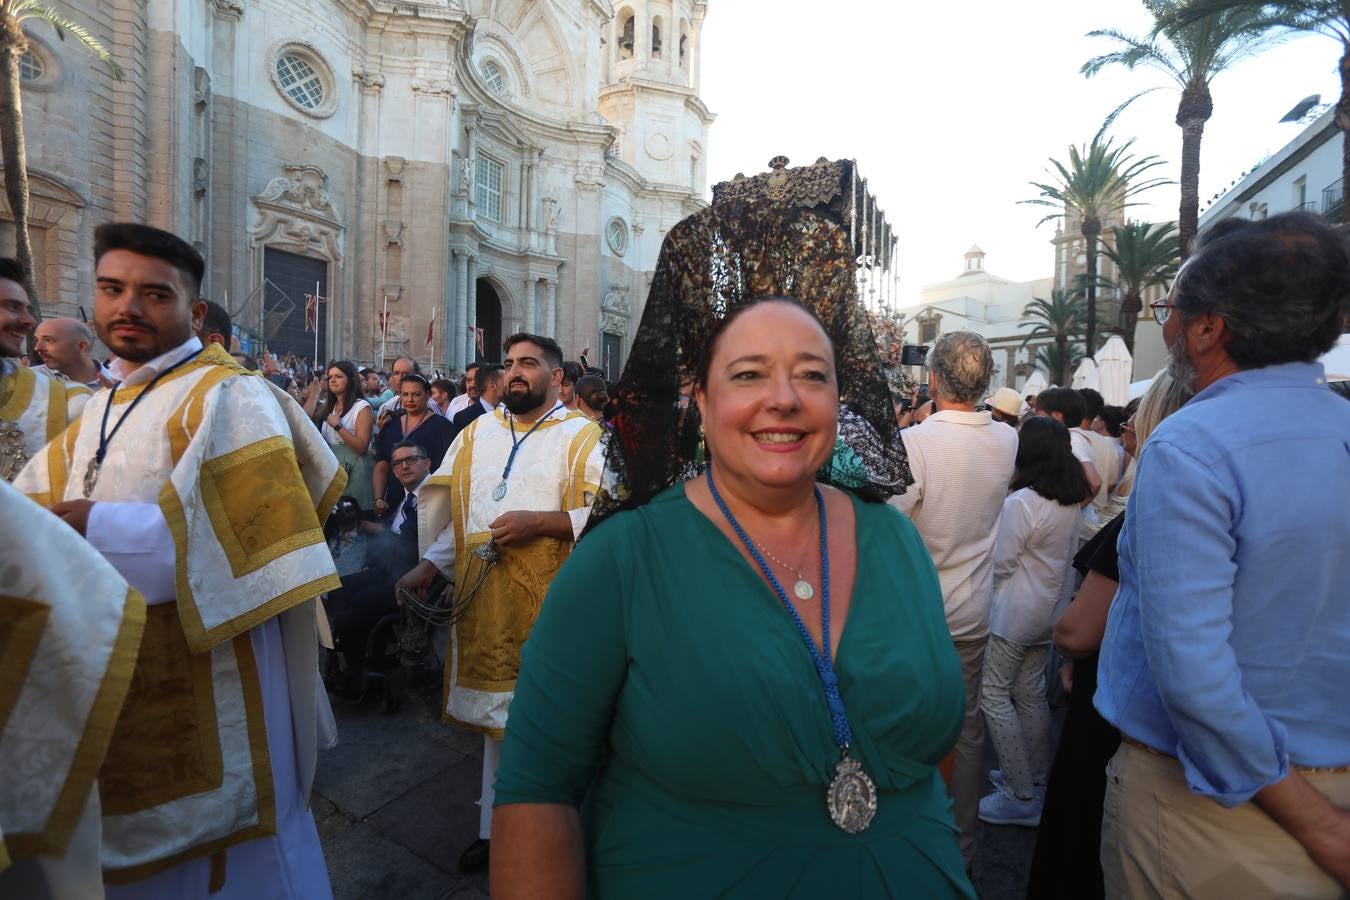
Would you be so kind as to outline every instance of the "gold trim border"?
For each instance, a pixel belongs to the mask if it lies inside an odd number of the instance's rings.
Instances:
[[[245,633],[234,638],[234,648],[246,713],[246,722],[257,804],[257,822],[230,834],[183,850],[166,858],[123,868],[102,870],[104,884],[122,886],[147,879],[187,861],[219,853],[232,846],[277,833],[275,789],[266,734],[265,715],[259,678],[250,634]]]
[[[103,680],[96,694],[69,772],[45,829],[40,834],[6,835],[5,839],[14,855],[63,855],[93,787],[130,685],[146,620],[146,606],[143,596],[132,587],[126,591],[123,615]]]
[[[0,405],[0,419],[5,419],[17,422],[19,418],[28,408],[35,393],[38,376],[27,367],[16,363],[15,369],[12,373],[13,385],[9,394]]]

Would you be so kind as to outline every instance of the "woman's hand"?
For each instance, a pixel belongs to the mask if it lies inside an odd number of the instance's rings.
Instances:
[[[329,426],[336,430],[340,429],[341,425],[341,418],[335,410],[327,417],[326,421]]]

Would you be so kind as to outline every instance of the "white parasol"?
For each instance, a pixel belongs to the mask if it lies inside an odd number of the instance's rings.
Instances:
[[[1077,367],[1072,377],[1071,386],[1074,389],[1090,388],[1099,390],[1100,380],[1097,362],[1091,358],[1084,358]]]
[[[1108,405],[1123,406],[1128,402],[1133,360],[1120,335],[1112,335],[1096,355],[1099,390]]]
[[[1049,386],[1046,375],[1039,369],[1035,369],[1029,377],[1021,390],[1022,396],[1033,396],[1038,394]]]

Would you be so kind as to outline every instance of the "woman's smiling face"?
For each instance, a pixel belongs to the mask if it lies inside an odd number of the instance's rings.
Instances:
[[[790,302],[762,301],[739,315],[716,339],[705,380],[695,391],[705,430],[705,439],[719,472],[753,487],[781,488],[812,481],[833,450],[837,436],[839,399],[833,348],[823,328],[809,312]]]

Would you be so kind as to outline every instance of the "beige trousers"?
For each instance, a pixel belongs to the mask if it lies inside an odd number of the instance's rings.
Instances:
[[[1179,761],[1124,743],[1108,765],[1102,833],[1101,858],[1107,900],[1146,900],[1150,898],[1209,900],[1264,900],[1268,898],[1340,898],[1350,896],[1308,856],[1299,844],[1252,801],[1231,810],[1190,791]],[[1313,785],[1339,807],[1350,807],[1350,773],[1305,775]]]
[[[950,791],[953,799],[953,812],[956,825],[960,831],[959,843],[967,870],[972,866],[975,852],[979,799],[992,789],[987,783],[984,762],[985,729],[980,707],[981,684],[987,636],[974,640],[954,640],[955,646],[961,661],[965,690],[965,719],[955,747]]]

